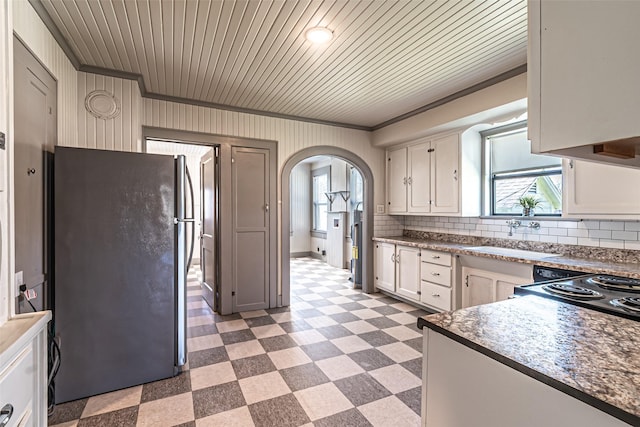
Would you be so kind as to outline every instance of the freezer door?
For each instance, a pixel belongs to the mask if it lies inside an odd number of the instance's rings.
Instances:
[[[54,172],[55,258],[54,321],[62,352],[61,365],[56,381],[56,404],[173,376],[176,372],[177,335],[180,329],[184,343],[184,322],[178,327],[176,301],[182,307],[179,311],[184,314],[185,293],[177,290],[176,278],[184,275],[176,272],[183,262],[177,263],[176,196],[175,159],[169,156],[60,147],[56,147]]]

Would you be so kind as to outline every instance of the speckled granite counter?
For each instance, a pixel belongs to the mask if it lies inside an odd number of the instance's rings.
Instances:
[[[460,242],[450,242],[439,240],[428,240],[412,237],[397,236],[399,237],[374,237],[373,241],[377,241],[435,250],[450,252],[456,254],[478,256],[501,260],[533,264],[549,267],[566,269],[588,273],[608,274],[640,279],[640,263],[634,262],[617,262],[586,258],[589,253],[585,251],[585,258],[562,255],[548,257],[535,253],[525,254],[521,252],[529,248],[515,248],[514,254],[508,254],[508,247],[501,251],[496,251],[491,248],[485,248],[479,247],[487,242],[468,243]],[[535,247],[531,250],[549,253],[548,245],[538,245],[542,247]],[[590,251],[602,252],[602,248],[594,248]]]
[[[418,319],[418,328],[427,327],[517,370],[635,426],[640,426],[640,323],[553,300],[530,296],[495,303],[472,307],[453,312],[434,314]]]

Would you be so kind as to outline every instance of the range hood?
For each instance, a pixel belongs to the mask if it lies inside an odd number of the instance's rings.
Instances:
[[[640,136],[633,137],[574,147],[552,150],[547,153],[551,154],[574,159],[585,160],[602,163],[614,164],[627,167],[640,168]]]

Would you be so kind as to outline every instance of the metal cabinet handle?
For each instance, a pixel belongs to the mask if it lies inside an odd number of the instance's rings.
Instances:
[[[440,259],[440,256],[436,255],[433,255],[432,258],[435,259]]]
[[[434,276],[439,276],[440,274],[436,272],[435,272],[430,273]]]
[[[5,404],[0,411],[0,427],[2,427],[6,426],[9,422],[12,416],[13,412],[13,406],[10,404]]]
[[[28,168],[27,171],[27,175],[32,175],[36,173],[36,172],[35,168]]]
[[[431,295],[434,297],[440,297],[440,294],[434,293]]]
[[[391,260],[394,264],[396,262],[395,259],[395,254],[392,254],[391,256]]]
[[[270,209],[269,204],[266,204],[265,207],[265,212],[269,212]]]
[[[396,263],[400,263],[400,256],[398,255],[396,255],[395,260]]]
[[[409,177],[407,182],[408,182],[409,185],[412,185],[412,177]]]
[[[405,176],[403,179],[403,184],[406,185],[407,185],[407,179]]]
[[[458,175],[457,170],[454,170],[454,180],[458,180]]]

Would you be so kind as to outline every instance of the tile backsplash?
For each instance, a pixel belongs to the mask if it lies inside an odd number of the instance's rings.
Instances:
[[[512,217],[499,218],[399,216],[383,215],[376,215],[374,219],[374,235],[381,237],[400,236],[405,230],[411,230],[492,238],[497,238],[570,245],[589,246],[608,248],[640,250],[640,221],[580,220],[559,220],[536,218],[518,218],[521,222],[521,226],[513,231],[513,236],[508,236],[509,228],[505,222]],[[540,228],[536,230],[527,226],[532,221],[540,222]]]

